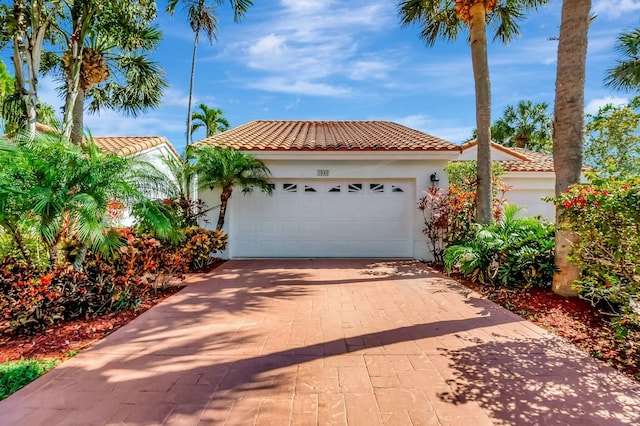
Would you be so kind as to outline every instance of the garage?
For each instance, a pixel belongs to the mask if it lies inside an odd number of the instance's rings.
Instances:
[[[233,258],[258,257],[411,257],[413,240],[414,184],[411,180],[312,180],[287,179],[272,181],[272,196],[257,190],[233,196],[231,210],[231,234],[234,238],[230,245],[230,254]]]
[[[256,120],[204,139],[195,144],[237,149],[258,158],[270,170],[271,197],[256,189],[244,194],[240,186],[236,186],[228,205],[223,231],[229,235],[228,249],[220,255],[225,258],[317,258],[326,257],[349,258],[430,258],[423,232],[424,219],[416,203],[427,187],[446,184],[445,166],[459,157],[461,147],[436,137],[389,121],[312,121]],[[209,208],[204,226],[216,225],[220,198],[220,188],[206,188],[199,191],[199,195]]]

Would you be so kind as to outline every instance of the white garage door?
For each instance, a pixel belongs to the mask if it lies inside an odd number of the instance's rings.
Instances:
[[[283,180],[272,183],[273,194],[269,196],[258,190],[245,194],[236,191],[231,200],[230,256],[235,258],[242,257],[412,257],[412,219],[415,209],[413,181],[408,180],[386,181],[352,180],[348,181],[310,180]]]

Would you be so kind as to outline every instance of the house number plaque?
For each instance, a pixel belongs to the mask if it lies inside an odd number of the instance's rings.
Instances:
[[[318,169],[317,172],[317,176],[322,176],[326,177],[329,176],[329,170],[327,169]]]

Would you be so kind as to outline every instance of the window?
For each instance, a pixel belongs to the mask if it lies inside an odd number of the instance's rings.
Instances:
[[[401,187],[394,185],[392,185],[391,190],[391,192],[398,193],[403,193],[404,191]]]
[[[305,185],[304,188],[304,192],[307,193],[316,193],[317,191],[316,189],[311,186],[307,185]]]
[[[370,184],[369,187],[371,192],[374,193],[383,193],[384,191],[384,184]]]
[[[328,192],[331,193],[337,193],[341,192],[341,187],[340,185],[336,185],[332,187],[331,187]]]
[[[289,193],[293,193],[297,192],[297,184],[285,183],[283,185],[283,191]]]
[[[355,183],[357,184],[349,184],[348,187],[348,192],[353,193],[361,192],[363,187],[364,186],[360,183]]]

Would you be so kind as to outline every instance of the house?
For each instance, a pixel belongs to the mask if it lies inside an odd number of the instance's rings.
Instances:
[[[547,154],[535,152],[520,148],[510,148],[491,142],[491,159],[500,163],[505,173],[502,177],[503,183],[511,189],[504,195],[508,202],[524,208],[520,214],[531,216],[540,215],[553,220],[555,216],[555,207],[552,203],[541,200],[545,197],[555,197],[555,178],[553,162],[553,157]],[[461,151],[458,161],[475,160],[477,153],[477,142],[473,140],[461,145]]]
[[[248,193],[236,191],[230,200],[224,230],[229,233],[229,246],[226,256],[230,258],[275,257],[378,257],[427,259],[429,255],[423,234],[423,218],[416,204],[425,189],[435,184],[447,188],[445,168],[450,161],[475,158],[474,144],[459,145],[395,123],[384,121],[282,121],[256,120],[205,139],[196,143],[214,146],[227,146],[250,153],[262,160],[271,171],[273,195],[269,196],[257,189]],[[493,144],[494,158],[501,161],[507,173],[505,181],[516,188],[508,194],[516,202],[526,201],[529,214],[547,214],[551,212],[539,197],[553,194],[553,179],[552,164],[538,154],[510,149]],[[200,190],[199,196],[210,206],[219,205],[219,190]],[[210,223],[216,223],[217,209],[210,212]]]

